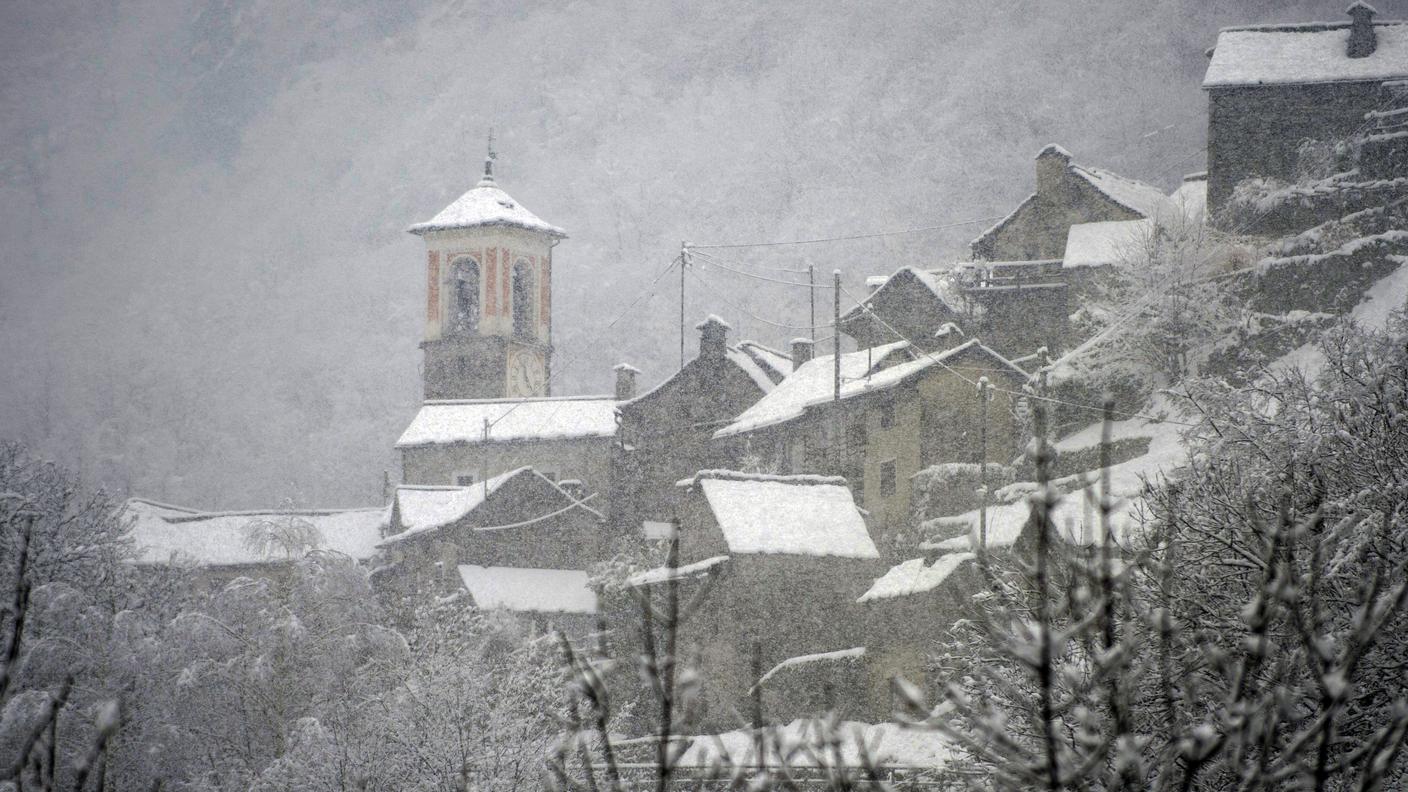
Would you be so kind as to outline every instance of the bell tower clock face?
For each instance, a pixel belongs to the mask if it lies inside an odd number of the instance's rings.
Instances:
[[[533,348],[511,347],[508,352],[506,394],[509,398],[541,396],[546,396],[546,368],[542,351]]]

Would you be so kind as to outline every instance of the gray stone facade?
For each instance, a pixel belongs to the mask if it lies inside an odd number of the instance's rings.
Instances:
[[[789,370],[781,355],[745,342],[733,347],[727,346],[727,326],[701,324],[700,354],[655,388],[620,405],[619,441],[613,459],[612,518],[619,525],[639,529],[643,521],[667,522],[674,517],[680,493],[675,483],[703,469],[737,467],[743,449],[741,444],[712,442],[713,432],[763,397]]]

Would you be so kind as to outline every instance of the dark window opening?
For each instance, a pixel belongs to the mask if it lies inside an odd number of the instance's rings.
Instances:
[[[472,486],[475,482],[475,476],[472,474],[458,474],[455,478],[456,485],[462,487]]]
[[[862,423],[855,423],[848,426],[847,431],[847,445],[848,451],[851,456],[863,455],[867,440],[866,426]]]
[[[891,428],[894,422],[895,412],[895,408],[893,402],[884,402],[880,408],[880,418],[879,420],[881,428]]]
[[[477,331],[479,316],[479,267],[473,259],[464,258],[455,261],[452,268],[454,305],[452,311],[453,331],[465,333]]]
[[[890,460],[880,464],[880,490],[882,496],[889,496],[894,494],[896,490],[896,464],[895,460]]]
[[[530,266],[525,262],[519,261],[512,269],[512,311],[514,336],[521,338],[530,338],[534,336],[533,327],[533,276]]]

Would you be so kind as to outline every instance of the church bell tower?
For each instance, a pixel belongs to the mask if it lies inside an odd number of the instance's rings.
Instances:
[[[551,294],[552,250],[567,234],[528,211],[498,186],[493,175],[494,149],[491,135],[482,179],[471,189],[428,221],[409,227],[408,231],[423,238],[427,252],[427,295],[424,340],[424,396],[427,400],[451,399],[516,398],[548,395],[551,357]]]

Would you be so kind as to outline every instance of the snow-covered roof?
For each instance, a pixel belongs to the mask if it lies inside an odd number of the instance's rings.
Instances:
[[[566,235],[562,229],[547,223],[519,204],[491,179],[487,177],[428,221],[412,225],[407,229],[410,233],[421,235],[430,232],[488,226],[507,226],[539,232],[563,239]]]
[[[793,361],[790,355],[770,348],[751,340],[745,340],[736,345],[738,349],[746,354],[768,371],[774,382],[779,381],[789,375],[794,370]],[[801,339],[807,341],[811,339]]]
[[[1070,172],[1090,184],[1112,201],[1147,218],[1155,218],[1171,209],[1169,198],[1156,187],[1101,169],[1072,163],[1067,167]]]
[[[124,506],[123,519],[131,521],[128,536],[132,539],[139,564],[191,563],[206,567],[282,563],[297,559],[308,548],[337,552],[361,561],[372,557],[391,516],[389,507],[336,510],[289,510],[205,512],[133,498]]]
[[[833,394],[834,355],[817,356],[800,366],[769,393],[737,417],[733,423],[717,432],[715,437],[724,437],[795,419],[803,414],[805,408],[831,399]],[[865,350],[841,354],[841,373],[844,391],[846,385],[865,377],[873,363],[891,352],[909,346],[902,341]]]
[[[932,293],[934,297],[946,310],[955,315],[959,313],[957,306],[961,304],[959,291],[952,282],[948,272],[936,272],[906,265],[883,279],[859,304],[849,310],[841,319],[842,323],[851,321],[862,313],[883,295],[911,280],[915,281]]]
[[[742,341],[738,345],[725,348],[725,359],[734,365],[741,371],[765,394],[771,391],[779,381],[792,373],[791,358],[752,341]],[[673,382],[680,372],[676,371],[673,375],[658,383],[647,391],[619,404],[621,406],[647,400]]]
[[[1374,24],[1377,42],[1374,52],[1365,57],[1351,59],[1347,53],[1350,23],[1326,23],[1230,28],[1220,31],[1203,83],[1204,89],[1254,85],[1280,85],[1372,81],[1381,81],[1408,77],[1408,22],[1383,22]]]
[[[865,602],[911,595],[931,591],[941,585],[962,564],[975,558],[974,554],[967,552],[944,554],[927,566],[924,558],[911,559],[893,567],[877,580],[856,602]]]
[[[763,393],[771,392],[776,383],[766,367],[744,351],[733,347],[725,349],[725,357],[746,374]]]
[[[1062,266],[1067,269],[1086,267],[1107,266],[1118,262],[1134,253],[1154,230],[1155,221],[1146,218],[1127,221],[1110,221],[1076,224],[1069,227]]]
[[[457,569],[464,585],[480,609],[502,609],[518,612],[546,612],[592,614],[597,611],[597,596],[590,586],[588,572],[579,570],[522,568],[516,567],[488,567],[473,565],[459,565]]]
[[[667,566],[657,567],[634,574],[628,578],[629,585],[636,587],[652,585],[673,580],[694,579],[704,577],[726,564],[731,558],[726,555],[718,555],[700,561],[671,568]]]
[[[862,646],[845,649],[796,656],[784,659],[760,677],[756,684],[761,685],[765,683],[776,675],[791,669],[822,663],[826,663],[842,661],[857,661],[865,657],[867,649]]]
[[[445,526],[465,517],[482,503],[505,482],[520,475],[538,475],[531,467],[521,467],[500,474],[475,485],[462,487],[405,485],[397,488],[395,497],[403,532],[393,539]]]
[[[615,409],[618,403],[611,396],[584,396],[580,397],[546,397],[526,399],[462,400],[426,401],[396,443],[397,448],[460,443],[469,444],[614,436],[616,429]],[[484,426],[486,419],[490,424],[486,440]]]
[[[722,533],[729,552],[739,554],[777,554],[872,559],[880,557],[862,516],[843,480],[812,476],[767,476],[704,470],[690,481],[701,490]]]
[[[907,342],[899,342],[841,355],[841,400],[895,387],[932,366],[944,366],[948,360],[968,351],[979,351],[1008,368],[1017,376],[1026,378],[1024,371],[974,338],[939,353],[914,353],[913,359],[885,366],[896,352],[909,349]],[[752,431],[798,419],[811,407],[834,400],[834,355],[816,357],[801,366],[768,394],[742,413],[729,425],[717,431],[714,436],[720,438]]]

